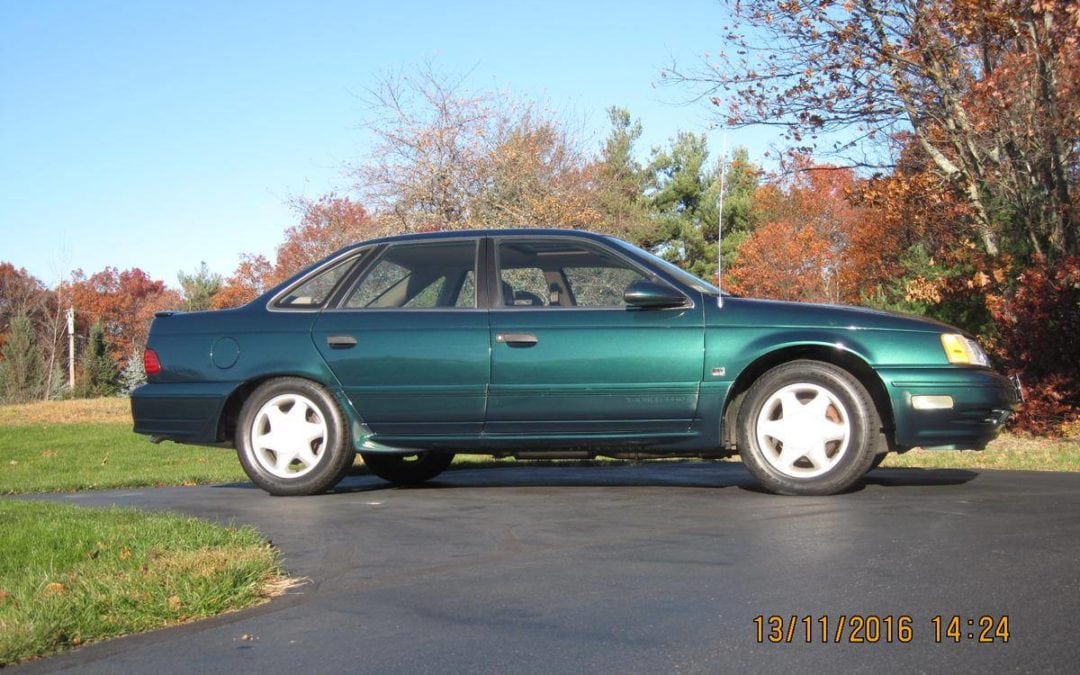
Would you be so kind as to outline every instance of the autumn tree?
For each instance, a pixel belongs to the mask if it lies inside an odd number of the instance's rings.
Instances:
[[[1007,371],[1020,377],[1025,387],[1026,396],[1019,412],[1010,422],[1013,427],[1034,433],[1058,436],[1080,431],[1080,358],[1077,354],[1076,336],[1080,330],[1080,257],[1071,257],[1052,263],[1038,261],[1021,275],[1014,287],[990,296],[990,307],[999,329],[992,342],[993,351]]]
[[[300,223],[285,230],[285,241],[278,249],[274,268],[276,277],[283,279],[320,260],[341,248],[383,234],[378,225],[359,202],[332,193],[313,200],[301,199],[294,202],[294,208],[301,213]]]
[[[598,223],[600,215],[589,198],[590,185],[585,172],[587,163],[567,125],[538,103],[497,91],[471,91],[463,78],[444,75],[428,65],[408,74],[389,74],[368,92],[369,115],[366,126],[375,138],[373,153],[352,170],[362,200],[389,221],[389,227],[396,232],[489,227],[588,227]]]
[[[76,311],[78,330],[84,334],[94,322],[100,321],[114,360],[125,362],[136,346],[144,345],[155,311],[179,308],[182,303],[179,293],[166,287],[163,281],[151,279],[145,272],[137,268],[122,271],[112,267],[108,267],[88,277],[80,269],[74,272],[69,286],[71,301]]]
[[[24,268],[17,268],[9,262],[0,262],[0,332],[4,332],[10,319],[18,315],[29,316],[41,310],[45,302],[46,288],[42,282],[31,275]]]
[[[780,182],[762,186],[756,194],[754,208],[761,223],[738,249],[737,258],[727,276],[731,290],[737,293],[788,300],[824,302],[858,302],[861,297],[857,270],[852,264],[849,251],[854,234],[866,224],[867,214],[850,202],[851,192],[855,184],[854,173],[849,169],[816,165],[802,157],[799,170]]]
[[[509,122],[513,125],[494,146],[482,166],[483,187],[467,205],[471,226],[490,227],[568,227],[595,228],[601,221],[584,159],[567,134],[564,126],[532,109],[523,112]]]
[[[694,70],[674,66],[664,73],[668,80],[691,86],[694,94],[711,102],[729,126],[770,125],[783,129],[796,152],[834,152],[854,166],[889,165],[886,145],[906,131],[930,159],[935,173],[968,204],[972,236],[989,255],[997,255],[1004,245],[1056,257],[1076,250],[1080,216],[1074,204],[1080,157],[1080,5],[1066,0],[827,0],[807,4],[782,0],[730,1],[734,24],[724,31],[727,47]]]
[[[235,271],[226,279],[221,290],[213,296],[211,309],[221,309],[241,306],[256,298],[276,283],[274,267],[264,255],[240,254],[240,261]]]
[[[285,240],[277,249],[274,264],[264,256],[243,254],[236,270],[224,283],[220,291],[214,295],[211,307],[217,309],[240,306],[250,301],[270,288],[343,247],[384,234],[381,224],[370,216],[359,202],[332,193],[314,200],[302,199],[293,201],[293,206],[300,214],[299,223],[285,230]]]
[[[865,211],[866,217],[852,234],[847,254],[855,280],[860,288],[861,302],[879,308],[924,315],[965,328],[973,333],[986,334],[990,329],[986,295],[990,285],[1004,282],[1007,276],[1006,261],[985,257],[954,224],[970,219],[970,208],[966,201],[942,186],[942,178],[933,170],[929,160],[917,145],[910,145],[903,153],[893,174],[860,181],[851,193],[853,201]]]

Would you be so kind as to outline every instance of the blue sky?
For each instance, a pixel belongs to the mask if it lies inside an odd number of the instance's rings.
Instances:
[[[499,87],[543,99],[583,124],[597,146],[607,129],[606,107],[624,105],[645,124],[643,148],[663,143],[679,129],[706,131],[710,120],[704,107],[674,104],[688,93],[654,86],[670,56],[688,62],[717,47],[725,10],[714,0],[686,0],[676,3],[623,1],[475,2],[321,2],[204,2],[0,1],[0,256],[52,285],[75,267],[92,273],[108,266],[139,267],[175,287],[177,270],[194,270],[201,260],[227,276],[243,251],[271,255],[297,216],[287,204],[290,198],[348,191],[343,165],[363,161],[366,146],[361,95],[382,73],[430,59],[445,73],[473,72],[468,84],[475,88]],[[732,132],[728,144],[749,146],[752,157],[761,158],[768,137]]]

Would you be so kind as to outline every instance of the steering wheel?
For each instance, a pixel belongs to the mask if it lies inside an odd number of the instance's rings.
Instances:
[[[543,306],[544,302],[541,297],[529,291],[519,290],[514,292],[513,297],[514,302],[512,303],[516,306]]]

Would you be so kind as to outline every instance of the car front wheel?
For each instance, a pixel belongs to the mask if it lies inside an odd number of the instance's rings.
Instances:
[[[761,376],[751,387],[739,411],[738,428],[738,447],[744,463],[761,485],[771,492],[790,495],[825,495],[838,493],[850,487],[868,471],[875,458],[881,425],[871,397],[859,381],[845,370],[824,362],[801,360],[780,365]]]
[[[246,401],[239,416],[236,439],[237,452],[244,470],[254,483],[271,494],[281,496],[318,494],[332,488],[344,477],[355,457],[342,412],[331,394],[318,384],[302,378],[286,377],[271,379],[259,386]]]
[[[409,455],[370,453],[361,453],[364,464],[373,474],[393,483],[409,485],[422,483],[435,477],[444,471],[453,461],[454,455],[450,453],[428,452],[421,452]]]

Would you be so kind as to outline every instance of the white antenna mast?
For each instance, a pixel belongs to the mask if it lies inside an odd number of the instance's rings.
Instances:
[[[722,151],[720,163],[720,188],[718,200],[718,259],[717,288],[720,289],[722,284],[723,262],[722,237],[723,229],[723,209],[725,189],[725,179],[726,169],[725,165],[727,157],[727,136],[726,129],[722,130]],[[717,295],[717,301],[718,307],[722,308],[723,304],[723,297],[722,292]]]

